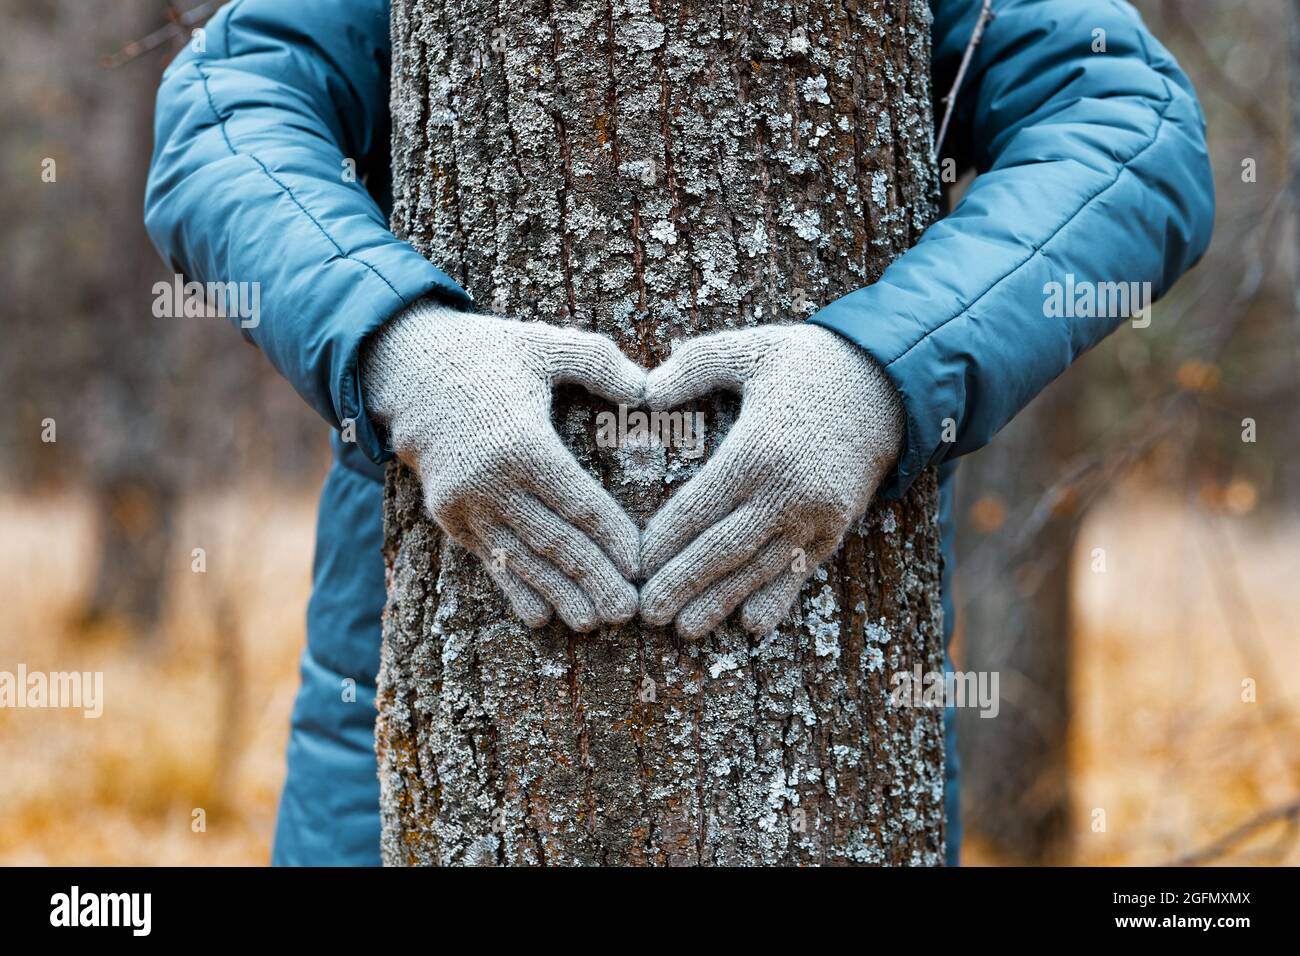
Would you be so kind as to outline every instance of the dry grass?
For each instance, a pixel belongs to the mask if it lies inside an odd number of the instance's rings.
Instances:
[[[1297,574],[1300,570],[1300,520],[1250,515],[1240,517],[1132,497],[1117,499],[1088,522],[1080,534],[1075,593],[1077,640],[1072,756],[1077,817],[1077,861],[1090,864],[1156,864],[1179,860],[1271,809],[1300,799],[1300,602],[1297,598]],[[1300,863],[1295,814],[1261,828],[1211,861],[1236,864]],[[1106,550],[1106,572],[1093,573],[1090,562],[1095,548]],[[1105,810],[1106,832],[1093,832],[1091,821],[1095,810]],[[1248,680],[1254,682],[1254,703],[1244,698]]]
[[[104,671],[106,706],[98,721],[65,710],[0,710],[0,864],[259,864],[267,862],[303,631],[315,506],[311,496],[266,497],[264,492],[207,499],[186,509],[178,534],[163,623],[152,644],[126,632],[76,633],[67,623],[89,581],[92,525],[85,503],[70,498],[0,499],[0,571],[11,595],[0,628],[0,669]],[[1078,862],[1101,864],[1163,863],[1212,842],[1259,812],[1300,795],[1300,685],[1295,586],[1300,525],[1210,516],[1197,511],[1128,498],[1098,512],[1080,534],[1074,740]],[[1294,830],[1277,821],[1232,849],[1223,862],[1300,862]],[[207,574],[190,573],[192,547],[207,549]],[[1106,548],[1106,573],[1090,571],[1092,548]],[[1257,703],[1242,702],[1242,679],[1257,681]],[[190,830],[194,807],[207,811],[207,832]],[[1091,812],[1105,810],[1106,832],[1091,832]]]
[[[78,711],[0,709],[0,864],[261,864],[268,859],[300,649],[309,579],[314,502],[307,498],[252,501],[251,495],[231,495],[185,509],[176,537],[173,575],[159,633],[151,639],[107,629],[87,635],[69,627],[92,570],[85,563],[93,553],[91,516],[82,502],[68,499],[0,500],[0,524],[5,530],[0,569],[11,596],[0,630],[0,669],[103,671],[105,704],[102,717],[88,720]],[[207,573],[191,573],[191,548],[207,549]],[[216,627],[223,600],[237,612],[223,634]],[[193,809],[206,812],[206,832],[192,832]],[[225,705],[231,699],[241,701],[236,713]]]

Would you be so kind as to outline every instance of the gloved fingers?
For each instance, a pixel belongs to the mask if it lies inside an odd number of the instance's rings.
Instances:
[[[514,533],[503,525],[480,521],[473,526],[477,537],[495,552],[504,555],[505,566],[549,602],[559,616],[570,629],[580,632],[592,630],[597,624],[596,609],[577,585],[554,566],[533,554]]]
[[[748,487],[736,472],[733,454],[726,446],[732,435],[728,435],[722,446],[698,473],[671,497],[648,521],[641,543],[641,572],[648,577],[653,577],[673,557],[683,551],[690,542],[732,512],[747,495]]]
[[[519,492],[508,497],[502,504],[502,518],[532,552],[551,562],[569,577],[579,584],[595,606],[600,623],[623,623],[635,616],[638,608],[637,589],[623,577],[611,561],[589,537],[559,516],[533,495]]]
[[[839,543],[839,539],[823,539],[808,550],[806,560],[795,560],[791,567],[760,588],[743,603],[741,622],[745,629],[755,634],[764,634],[772,631],[791,608],[803,585],[816,569],[821,564],[833,554]]]
[[[698,640],[717,628],[745,599],[784,570],[788,569],[797,549],[798,538],[782,535],[767,543],[750,562],[734,571],[687,603],[676,618],[676,626],[679,633],[688,640]]]
[[[669,409],[716,390],[741,391],[750,373],[754,357],[765,334],[761,328],[730,330],[685,340],[677,345],[668,359],[646,375],[645,405],[654,410]]]
[[[507,567],[504,552],[495,552],[476,538],[468,542],[468,549],[480,559],[490,577],[508,599],[515,613],[525,625],[531,628],[540,628],[550,620],[552,612],[550,606],[534,591]]]
[[[747,501],[715,523],[709,526],[679,553],[672,557],[648,582],[642,590],[642,618],[654,625],[667,624],[690,601],[724,577],[751,560],[773,536],[779,513],[774,507]]]
[[[532,492],[559,516],[592,539],[610,559],[623,577],[630,582],[637,579],[640,566],[640,531],[632,520],[606,489],[584,470],[556,435],[550,445],[530,463],[533,474]]]
[[[646,371],[627,357],[612,339],[597,333],[564,327],[542,326],[550,331],[542,333],[552,381],[558,383],[574,383],[613,402],[636,406],[641,404],[645,383]]]

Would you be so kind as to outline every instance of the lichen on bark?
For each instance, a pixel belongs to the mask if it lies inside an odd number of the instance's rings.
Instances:
[[[595,328],[648,367],[665,359],[674,341],[715,329],[805,318],[821,305],[874,279],[932,220],[936,196],[929,80],[929,12],[924,0],[834,4],[394,0],[393,13],[394,230],[459,280],[483,307],[521,318]],[[447,543],[423,512],[415,477],[394,464],[385,491],[387,591],[377,733],[386,864],[932,864],[942,860],[942,713],[890,704],[891,674],[942,667],[935,479],[927,472],[901,502],[878,502],[804,589],[787,622],[758,638],[730,623],[697,645],[638,622],[581,636],[555,624],[534,632],[516,622],[475,559]],[[601,449],[594,440],[596,399],[566,389],[556,397],[555,424],[576,455],[641,523],[706,460],[650,444]],[[718,396],[701,402],[710,450],[724,436],[737,402]]]

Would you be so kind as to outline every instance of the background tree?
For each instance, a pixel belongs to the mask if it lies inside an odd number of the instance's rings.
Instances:
[[[960,668],[999,675],[999,710],[996,719],[983,718],[978,707],[958,711],[958,739],[962,760],[963,814],[969,833],[977,834],[1003,859],[1036,865],[1063,858],[1069,846],[1070,812],[1068,756],[1072,557],[1079,517],[1077,497],[1058,481],[1075,449],[1079,376],[1068,374],[1050,386],[983,449],[963,463],[958,475],[956,607],[960,638]]]
[[[5,289],[5,347],[0,350],[0,401],[10,413],[0,417],[0,491],[83,494],[95,518],[94,553],[86,557],[88,580],[66,615],[68,633],[82,639],[121,630],[144,639],[154,634],[167,599],[169,578],[179,567],[188,572],[193,541],[175,541],[176,525],[185,497],[229,486],[237,476],[315,484],[324,453],[317,420],[221,318],[156,318],[152,284],[172,279],[172,265],[160,262],[141,225],[144,185],[150,155],[155,94],[164,65],[162,56],[191,42],[190,30],[218,5],[202,3],[162,30],[160,7],[136,0],[97,6],[93,14],[70,0],[0,0],[0,61],[11,67],[11,81],[0,95],[0,122],[6,131],[0,154],[6,188],[0,199],[0,288]],[[49,443],[44,421],[53,419],[55,441]]]
[[[492,309],[519,317],[595,328],[648,367],[665,359],[673,341],[729,325],[801,319],[839,295],[872,281],[925,229],[936,209],[927,6],[920,0],[757,7],[672,0],[615,4],[398,0],[393,5],[394,228]],[[698,645],[634,622],[596,635],[576,635],[555,624],[535,633],[516,622],[475,559],[448,545],[423,511],[418,482],[401,466],[390,467],[385,498],[389,600],[385,623],[378,726],[385,862],[405,863],[938,863],[943,856],[941,710],[888,705],[892,674],[942,668],[935,477],[927,473],[902,502],[878,503],[801,595],[792,618],[759,640],[730,624]],[[596,448],[594,400],[578,391],[557,397],[556,426],[582,461],[642,523],[700,463],[655,445]],[[703,402],[710,449],[725,434],[735,403],[720,397]]]

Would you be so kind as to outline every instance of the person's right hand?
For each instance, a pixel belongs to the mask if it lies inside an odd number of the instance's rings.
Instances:
[[[638,405],[644,392],[645,371],[626,357],[611,339],[591,332],[458,311],[423,300],[387,323],[366,345],[362,362],[364,395],[372,419],[386,427],[394,452],[420,476],[428,512],[453,541],[477,555],[520,617],[530,628],[544,625],[554,609],[569,628],[580,632],[632,619],[638,608],[639,529],[608,492],[583,468],[564,445],[551,422],[552,391],[557,383],[572,382],[614,402]]]

